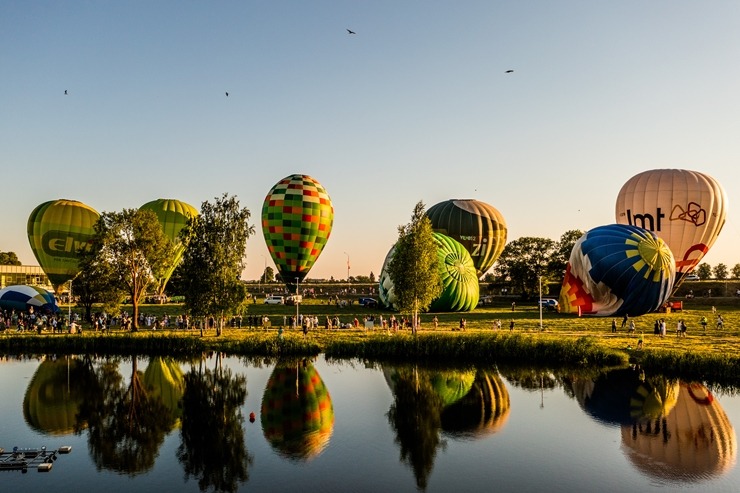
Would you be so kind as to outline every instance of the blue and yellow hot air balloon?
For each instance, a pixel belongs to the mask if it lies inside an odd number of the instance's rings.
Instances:
[[[654,311],[664,303],[671,294],[675,277],[675,263],[672,253],[664,241],[651,232],[635,226],[615,224],[594,228],[583,235],[573,247],[560,294],[561,311],[585,315],[608,316],[637,316]]]
[[[181,231],[190,219],[198,215],[198,211],[192,206],[184,202],[174,199],[157,199],[141,206],[139,210],[149,210],[155,213],[166,237],[170,239],[174,246],[174,256],[173,261],[170,267],[158,281],[158,294],[162,295],[169,279],[181,260],[185,249],[185,245],[181,241],[179,236]]]
[[[27,311],[31,308],[41,312],[47,311],[54,313],[59,311],[54,295],[45,289],[36,286],[22,285],[12,285],[0,290],[0,308],[11,310]]]
[[[95,233],[94,226],[99,218],[98,212],[79,201],[62,199],[42,203],[31,212],[27,225],[27,232],[32,251],[40,265],[57,291],[61,285],[75,277],[79,271],[78,263],[80,251],[88,251],[91,247],[91,240]]]

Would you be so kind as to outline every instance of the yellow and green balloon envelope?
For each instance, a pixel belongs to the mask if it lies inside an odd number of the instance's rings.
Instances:
[[[264,435],[270,444],[282,455],[291,459],[306,460],[319,455],[328,444],[333,431],[334,417],[332,401],[325,384],[312,364],[307,362],[302,362],[287,366],[276,366],[267,383],[262,401],[261,412],[261,422]]]
[[[27,233],[32,250],[38,262],[56,289],[66,282],[74,278],[79,272],[78,264],[79,252],[88,250],[92,247],[90,242],[95,233],[94,226],[99,218],[98,212],[79,201],[62,199],[42,203],[30,213],[27,225]]]
[[[470,255],[477,271],[477,277],[482,276],[493,264],[503,251],[507,238],[507,226],[503,215],[494,207],[484,202],[471,199],[451,199],[437,204],[428,209],[426,215],[430,218],[434,231],[450,236],[463,245]]]
[[[615,224],[594,228],[583,235],[575,244],[572,250],[561,289],[560,298],[561,312],[586,315],[607,316],[637,316],[654,311],[668,299],[672,291],[675,275],[675,264],[672,253],[666,244],[652,232],[630,225]]]
[[[144,384],[153,397],[161,399],[163,405],[170,413],[171,427],[179,426],[182,415],[182,405],[181,401],[184,394],[185,385],[182,371],[178,364],[172,358],[152,357],[144,373],[143,380]]]
[[[712,177],[700,172],[678,169],[656,169],[639,173],[628,180],[620,190],[616,203],[616,221],[620,224],[628,224],[644,228],[653,232],[666,243],[674,255],[676,264],[676,288],[682,282],[683,278],[693,270],[715,242],[725,222],[727,205],[727,199],[723,187]]]
[[[163,291],[172,274],[180,262],[184,253],[185,245],[180,240],[179,236],[180,232],[191,218],[198,215],[198,211],[192,206],[184,202],[174,199],[157,199],[141,206],[139,210],[149,210],[155,213],[166,237],[169,238],[175,247],[175,254],[173,263],[162,278],[158,280],[160,295]]]
[[[432,234],[437,247],[438,264],[443,290],[439,297],[433,301],[430,307],[431,311],[449,312],[470,311],[477,306],[479,299],[479,283],[475,265],[470,255],[463,245],[451,237],[436,232]]]
[[[293,291],[297,283],[303,280],[318,258],[326,244],[332,230],[334,211],[330,197],[322,185],[312,177],[296,173],[281,180],[269,191],[262,206],[262,230],[269,251],[283,282]]]
[[[83,364],[75,359],[43,360],[34,374],[24,396],[23,405],[23,414],[26,421],[32,428],[44,434],[55,435],[63,435],[72,434],[76,427],[82,427],[86,423],[78,423],[78,417],[84,398],[84,390],[86,383],[78,380],[78,371]]]

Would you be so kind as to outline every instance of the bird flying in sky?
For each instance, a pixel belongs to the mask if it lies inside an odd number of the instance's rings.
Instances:
[[[355,34],[357,33],[349,29],[346,29],[349,35],[350,34]]]
[[[508,69],[510,70],[506,70],[505,73],[512,73],[515,71],[512,69]]]
[[[68,95],[68,91],[66,90],[64,90],[64,95]]]
[[[229,96],[229,92],[225,92],[225,96],[228,97]]]

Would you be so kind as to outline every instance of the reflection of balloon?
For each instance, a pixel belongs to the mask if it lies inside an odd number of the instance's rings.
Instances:
[[[388,266],[393,257],[395,249],[395,243],[386,255],[379,277],[379,285],[378,294],[381,303],[388,308],[393,309],[397,309],[393,283],[388,272]]]
[[[478,278],[472,259],[462,244],[449,237],[439,233],[433,233],[434,238],[437,248],[440,275],[443,288],[442,294],[430,306],[431,311],[470,311],[477,306],[479,298],[479,285]]]
[[[330,197],[322,185],[311,176],[296,174],[282,179],[271,189],[264,201],[262,209],[262,228],[264,237],[271,255],[283,282],[290,288],[295,288],[297,282],[303,280],[318,258],[326,244],[332,229],[334,212]]]
[[[23,412],[26,422],[33,428],[43,433],[53,435],[64,435],[73,433],[76,425],[80,406],[83,401],[82,388],[84,384],[76,379],[70,383],[70,374],[74,375],[82,365],[75,359],[69,360],[59,359],[54,361],[48,360],[44,361],[40,364],[27,388],[23,403]]]
[[[504,218],[498,210],[489,204],[477,200],[468,199],[464,200],[449,200],[434,205],[426,212],[431,221],[433,229],[438,232],[451,237],[460,242],[469,253],[477,271],[477,277],[481,276],[490,268],[501,253],[506,243],[507,235],[507,228]]]
[[[469,392],[461,399],[453,404],[443,409],[441,416],[442,428],[444,432],[458,438],[477,438],[484,435],[495,433],[503,428],[508,419],[510,408],[510,400],[508,392],[499,375],[494,372],[478,371]]]
[[[0,290],[0,308],[7,309],[13,309],[22,311],[26,311],[31,307],[38,311],[44,311],[57,312],[59,309],[53,294],[41,288],[35,286],[21,285],[12,285]]]
[[[334,414],[330,395],[318,373],[312,364],[306,362],[293,366],[277,366],[273,371],[267,383],[262,401],[261,420],[264,435],[273,447],[282,455],[290,459],[303,460],[310,459],[320,454],[327,445],[333,432]]]
[[[161,398],[164,407],[172,413],[173,427],[178,425],[182,414],[182,399],[185,387],[183,374],[178,364],[171,358],[153,357],[150,361],[144,373],[143,382],[145,386],[151,394],[152,397],[157,397]]]
[[[56,289],[64,283],[74,278],[78,272],[78,252],[90,249],[90,241],[94,234],[94,226],[100,215],[92,208],[80,202],[72,200],[59,199],[41,204],[32,211],[29,217],[27,225],[27,233],[32,250],[38,262]]]
[[[673,253],[676,263],[677,279],[676,288],[685,276],[693,270],[716,240],[725,222],[727,203],[726,195],[721,185],[712,177],[699,172],[675,169],[657,169],[643,172],[632,177],[622,187],[616,200],[616,221],[621,224],[629,224],[645,228],[655,233],[664,240]]]
[[[675,273],[673,257],[665,243],[653,233],[638,227],[626,225],[609,225],[595,228],[583,235],[574,245],[567,267],[560,295],[561,312],[604,316],[637,316],[654,311],[666,301],[672,290]]]
[[[724,411],[706,387],[698,383],[687,384],[681,383],[675,406],[664,418],[641,420],[632,425],[622,426],[621,433],[623,447],[628,458],[640,471],[658,479],[684,483],[712,478],[729,470],[736,463],[737,447],[735,432]]]
[[[609,424],[629,424],[633,422],[631,414],[631,400],[635,394],[636,390],[642,383],[640,372],[630,368],[623,368],[609,371],[598,376],[595,380],[587,379],[577,379],[573,381],[572,386],[575,396],[581,408],[589,415],[599,421]]]
[[[679,391],[679,387],[677,382],[669,380],[662,376],[658,376],[649,379],[638,386],[630,402],[631,408],[631,417],[638,419],[656,419],[660,417],[668,415],[675,405]]]
[[[180,240],[179,235],[181,231],[187,223],[189,219],[198,215],[198,211],[189,204],[173,199],[157,199],[141,206],[140,210],[150,210],[156,214],[164,233],[172,242],[175,247],[174,255],[174,261],[163,277],[159,280],[160,292],[163,292],[166,285],[173,272],[180,262],[186,246]]]
[[[463,372],[455,371],[442,371],[432,373],[430,379],[432,387],[441,398],[444,406],[450,405],[458,401],[466,395],[472,387],[475,375],[472,371]]]

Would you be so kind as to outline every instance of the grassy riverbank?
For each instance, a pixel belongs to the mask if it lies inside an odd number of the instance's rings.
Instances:
[[[550,312],[543,313],[540,326],[540,313],[533,303],[520,303],[513,312],[509,302],[485,307],[466,314],[436,314],[439,324],[434,328],[431,314],[422,315],[422,329],[417,337],[412,337],[407,329],[395,332],[377,327],[373,330],[355,329],[325,330],[322,323],[326,316],[338,316],[343,323],[360,320],[369,315],[389,317],[391,313],[352,305],[345,307],[307,302],[299,308],[301,314],[318,315],[321,328],[310,331],[307,337],[295,330],[285,330],[281,339],[277,334],[277,327],[295,313],[295,307],[251,304],[249,314],[270,317],[271,328],[227,328],[219,338],[211,331],[190,331],[144,329],[135,333],[122,332],[114,327],[109,333],[95,333],[87,325],[81,334],[18,333],[9,329],[0,336],[0,351],[11,354],[69,353],[160,354],[185,355],[208,351],[217,351],[233,354],[276,356],[316,355],[323,352],[329,357],[347,357],[386,360],[464,364],[468,363],[533,364],[552,366],[620,366],[631,362],[640,364],[646,369],[700,379],[737,384],[740,376],[740,298],[704,298],[685,301],[685,311],[668,314],[657,313],[635,318],[636,333],[628,333],[619,320],[617,333],[611,333],[611,319],[578,317]],[[144,312],[160,317],[167,313],[172,317],[183,308],[177,305],[144,306]],[[653,334],[654,320],[665,318],[669,333],[663,338]],[[677,337],[675,328],[679,320],[684,320],[689,328],[686,337]],[[725,321],[724,331],[716,328],[716,314],[721,314]],[[466,319],[466,331],[457,331],[461,316]],[[709,322],[706,332],[699,324],[703,315]],[[643,349],[638,349],[638,338],[643,338]],[[514,320],[514,331],[509,330],[510,320]],[[501,329],[496,329],[496,320],[501,320]]]

